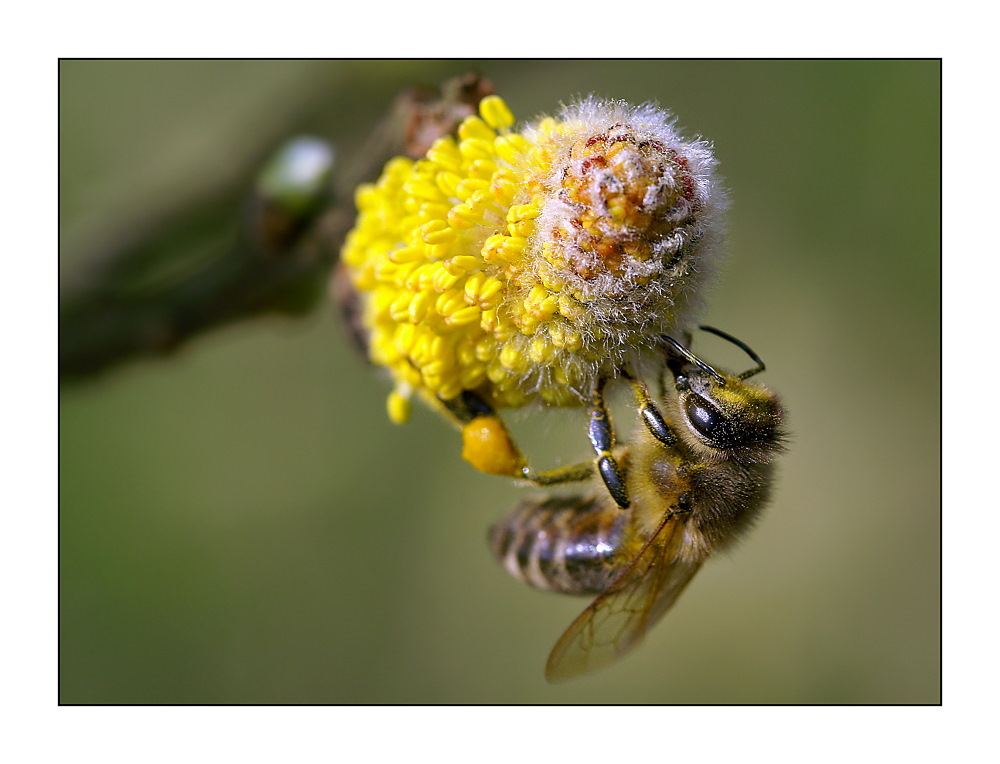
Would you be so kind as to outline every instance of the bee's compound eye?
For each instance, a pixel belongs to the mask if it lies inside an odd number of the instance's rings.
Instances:
[[[702,396],[692,393],[686,397],[684,404],[686,416],[692,427],[709,443],[720,447],[731,444],[733,434],[729,421],[715,406]]]

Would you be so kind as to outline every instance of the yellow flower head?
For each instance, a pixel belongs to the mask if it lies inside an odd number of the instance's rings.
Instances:
[[[390,369],[396,384],[388,406],[393,420],[405,420],[412,392],[447,401],[470,389],[497,407],[517,407],[533,401],[572,407],[586,401],[596,379],[626,365],[635,368],[659,354],[658,336],[688,329],[721,243],[723,195],[713,174],[715,162],[708,143],[681,139],[669,115],[651,104],[633,108],[622,102],[587,99],[515,132],[513,115],[499,97],[489,95],[459,127],[457,138],[439,138],[421,160],[392,159],[376,183],[357,189],[359,215],[341,253],[361,302],[372,361]]]

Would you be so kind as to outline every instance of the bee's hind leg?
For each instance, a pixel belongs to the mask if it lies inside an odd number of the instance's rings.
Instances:
[[[603,378],[596,383],[592,396],[588,429],[588,436],[597,457],[595,463],[582,463],[542,472],[532,471],[520,450],[514,443],[502,420],[490,404],[474,391],[465,391],[455,399],[440,402],[461,427],[463,442],[463,458],[478,470],[490,474],[523,479],[539,486],[544,486],[588,480],[597,470],[609,493],[620,508],[627,509],[630,505],[623,472],[613,453],[615,439],[612,425],[604,400],[603,389],[609,379]],[[661,432],[673,437],[646,394],[647,405],[642,408],[644,420],[659,422]],[[625,378],[632,379],[631,375],[624,374]]]
[[[490,404],[475,391],[465,390],[458,397],[448,400],[438,400],[441,405],[461,429],[463,442],[462,457],[474,467],[484,473],[509,477],[522,478],[527,468],[526,461],[520,450],[514,443],[503,421]]]
[[[537,473],[525,467],[521,477],[538,486],[546,486],[572,482],[579,482],[589,479],[593,474],[594,470],[593,463],[586,462]]]
[[[594,469],[592,463],[582,463],[537,473],[529,467],[521,451],[515,444],[502,420],[490,404],[474,391],[464,391],[459,397],[440,403],[461,428],[463,443],[462,457],[475,468],[485,473],[522,479],[539,486],[544,486],[588,480],[593,474]]]

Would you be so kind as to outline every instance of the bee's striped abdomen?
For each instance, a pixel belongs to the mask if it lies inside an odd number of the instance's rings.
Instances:
[[[512,576],[539,589],[572,594],[596,594],[604,591],[618,570],[627,513],[594,497],[556,496],[531,498],[523,501],[506,518],[491,529],[490,542],[495,556]]]

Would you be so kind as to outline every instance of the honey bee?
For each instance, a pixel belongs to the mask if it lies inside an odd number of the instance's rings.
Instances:
[[[748,380],[765,368],[757,355],[742,342],[711,327],[701,327],[739,345],[757,365],[737,376],[714,369],[674,340],[666,338],[678,356],[667,364],[674,378],[673,388],[664,391],[661,414],[640,382],[634,380],[642,425],[631,443],[613,447],[632,504],[626,510],[604,489],[589,495],[536,497],[521,502],[508,517],[492,528],[489,541],[497,559],[511,575],[536,588],[567,594],[598,595],[560,637],[547,660],[546,679],[558,682],[595,671],[631,651],[668,610],[710,554],[728,547],[755,522],[769,496],[774,458],[784,449],[784,412],[776,394]]]

